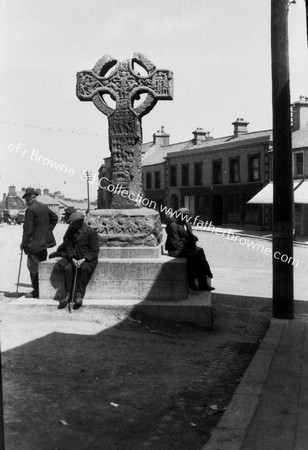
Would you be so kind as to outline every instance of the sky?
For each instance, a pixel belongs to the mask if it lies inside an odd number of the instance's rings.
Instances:
[[[202,127],[214,137],[230,135],[233,131],[232,123],[238,116],[249,121],[248,131],[272,129],[271,81],[270,0],[55,0],[2,0],[0,7],[0,69],[2,106],[0,113],[0,142],[1,148],[0,189],[4,194],[13,183],[18,190],[28,186],[62,192],[65,196],[77,199],[86,198],[87,192],[84,171],[88,170],[96,176],[98,169],[109,154],[107,118],[90,102],[80,102],[76,96],[76,72],[90,70],[103,55],[110,55],[120,61],[130,59],[135,52],[144,53],[158,68],[171,70],[174,74],[174,97],[172,101],[159,101],[151,112],[142,118],[143,142],[151,142],[153,134],[163,126],[170,135],[170,143],[190,140],[196,127]],[[300,95],[308,96],[308,54],[307,49],[304,0],[297,0],[289,9],[289,41],[291,102],[298,101]],[[91,201],[96,198],[97,177],[90,186]]]

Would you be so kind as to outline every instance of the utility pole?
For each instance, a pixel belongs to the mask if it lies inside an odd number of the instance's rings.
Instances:
[[[307,43],[308,41],[308,0],[305,0],[306,12],[306,27],[307,39]]]
[[[90,201],[89,186],[89,182],[92,178],[92,173],[88,171],[86,172],[87,180],[87,197],[88,205],[87,212],[91,211],[90,210]]]
[[[293,207],[294,203],[293,194],[292,153],[291,130],[290,102],[289,65],[288,34],[288,14],[289,0],[271,0],[271,39],[272,61],[272,95],[273,117],[273,181],[274,187],[273,212],[273,317],[283,319],[294,319],[293,266],[287,259],[293,256]]]
[[[0,450],[4,450],[5,448],[4,428],[4,419],[3,396],[2,376],[2,372],[1,353],[1,348],[0,350],[0,396],[1,409],[0,412]]]

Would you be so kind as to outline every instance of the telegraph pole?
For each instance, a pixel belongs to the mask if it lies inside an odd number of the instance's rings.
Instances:
[[[87,199],[88,205],[87,212],[91,211],[90,210],[90,200],[89,185],[89,181],[90,181],[92,177],[92,173],[88,171],[86,172],[87,180]]]
[[[274,188],[273,213],[273,317],[283,319],[294,319],[293,268],[292,263],[288,263],[287,258],[293,257],[293,203],[292,145],[291,136],[290,97],[289,72],[288,27],[288,7],[290,2],[286,0],[271,0],[271,39],[272,61],[272,95],[273,117],[273,180]]]

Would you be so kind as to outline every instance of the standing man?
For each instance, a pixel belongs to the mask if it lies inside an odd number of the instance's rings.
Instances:
[[[23,236],[20,248],[23,251],[28,255],[27,262],[27,266],[29,270],[33,289],[31,295],[34,299],[39,297],[38,270],[39,262],[47,260],[47,249],[56,245],[56,242],[52,231],[56,225],[58,220],[58,215],[45,205],[37,201],[36,197],[40,194],[32,188],[27,188],[23,197],[25,200],[27,206],[23,228]]]
[[[74,303],[73,308],[77,309],[82,306],[84,295],[85,297],[86,288],[95,269],[98,262],[99,247],[98,236],[97,232],[91,227],[84,223],[85,215],[81,212],[74,212],[67,221],[70,225],[64,237],[63,242],[65,245],[65,255],[66,263],[63,268],[65,276],[65,295],[64,299],[60,300],[59,309],[64,308],[68,303],[72,294],[72,288],[74,276],[74,272],[77,271],[76,286],[76,297],[72,299]]]

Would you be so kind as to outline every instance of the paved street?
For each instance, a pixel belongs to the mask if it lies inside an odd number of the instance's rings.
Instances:
[[[204,247],[214,275],[213,285],[217,288],[213,296],[214,331],[208,332],[193,327],[147,320],[143,317],[128,318],[126,309],[111,310],[86,306],[72,314],[52,306],[30,306],[14,303],[19,260],[19,245],[22,227],[6,225],[0,228],[1,262],[1,343],[3,368],[6,450],[74,449],[135,450],[146,448],[165,450],[200,450],[231,398],[269,324],[270,316],[270,301],[264,303],[263,299],[271,297],[271,257],[210,233],[199,232],[199,245]],[[306,274],[308,247],[297,247],[294,255],[300,262],[294,274],[300,286],[296,286],[295,297],[304,301],[307,290]],[[20,293],[31,291],[25,259],[22,268]],[[56,241],[60,244],[66,225],[56,227]],[[253,297],[259,297],[260,308],[257,301],[248,302]],[[271,243],[259,240],[264,246]]]
[[[215,294],[222,294],[266,298],[271,298],[272,292],[272,277],[271,273],[272,257],[265,254],[265,248],[271,248],[271,241],[250,238],[246,238],[246,246],[228,239],[210,232],[195,231],[199,239],[198,245],[203,246],[214,275],[213,284],[216,289]],[[11,269],[3,272],[0,279],[1,291],[14,291],[18,273],[19,255],[19,247],[23,227],[3,225],[0,229],[0,243],[2,250],[1,261],[5,261],[5,266]],[[304,301],[308,301],[308,277],[306,276],[308,264],[308,246],[295,246],[294,251],[294,256],[298,261],[298,266],[294,266],[294,299]],[[24,259],[21,276],[22,289],[25,293],[31,291],[29,284],[29,276]],[[67,225],[60,224],[55,228],[56,244],[60,244]],[[256,245],[254,249],[248,247],[247,243],[252,241]],[[261,245],[258,251],[257,245]]]

